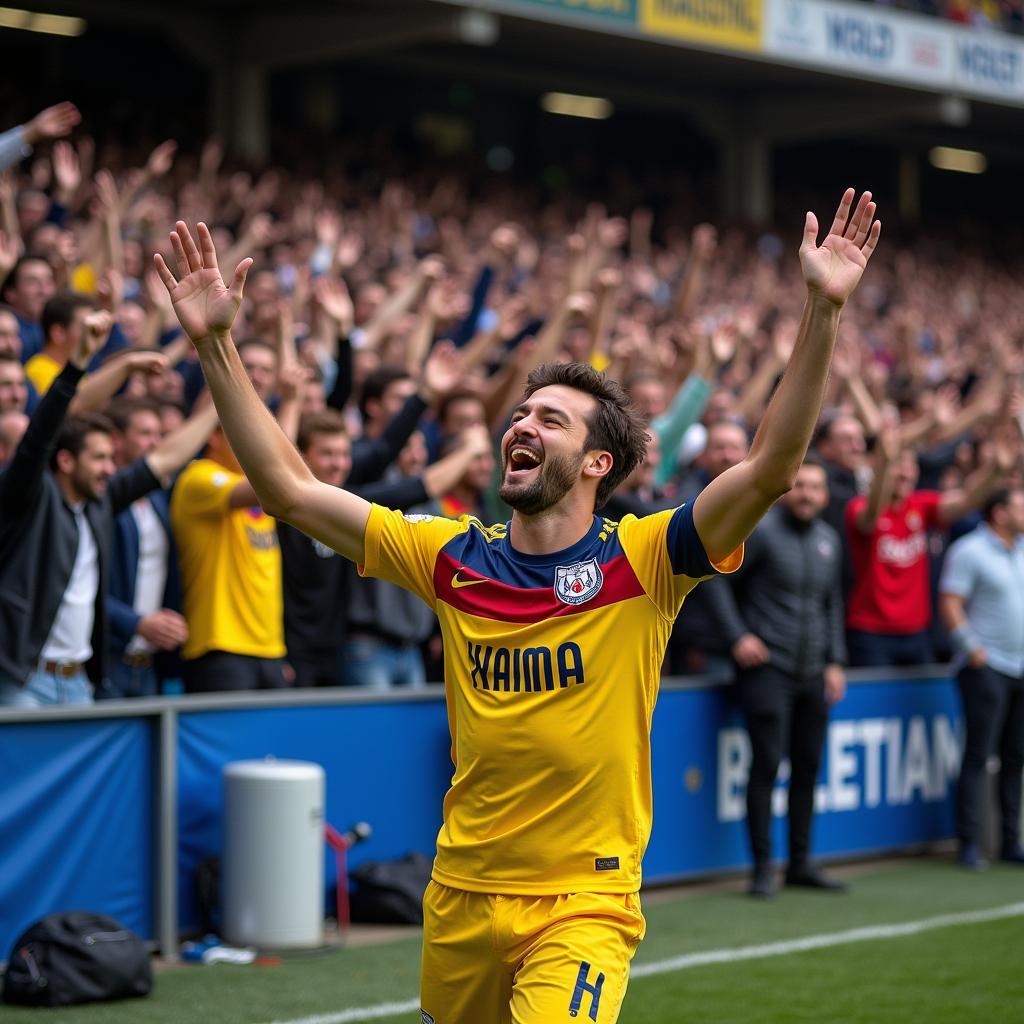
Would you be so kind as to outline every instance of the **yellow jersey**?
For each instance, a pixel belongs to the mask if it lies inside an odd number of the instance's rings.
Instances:
[[[437,612],[444,643],[445,690],[455,772],[445,800],[433,876],[441,884],[462,890],[520,895],[578,892],[630,893],[640,888],[641,862],[652,828],[650,729],[665,649],[685,595],[703,578],[740,567],[742,547],[717,566],[710,564],[694,527],[690,505],[639,519],[631,515],[616,523],[595,515],[591,529],[577,544],[556,553],[532,556],[513,549],[506,524],[488,527],[470,516],[455,520],[397,513],[374,505],[367,524],[363,573],[387,579],[416,593]]]
[[[39,396],[43,396],[49,389],[63,367],[61,364],[45,353],[40,352],[29,358],[24,367],[25,376],[30,380]]]
[[[194,659],[212,650],[266,658],[284,657],[282,570],[275,520],[258,508],[230,508],[229,501],[234,486],[245,478],[209,459],[199,459],[187,466],[176,483],[170,505],[171,522],[177,548],[189,636],[181,654],[185,660]]]

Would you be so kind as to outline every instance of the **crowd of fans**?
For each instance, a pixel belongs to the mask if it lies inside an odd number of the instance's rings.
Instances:
[[[302,178],[284,168],[234,169],[215,138],[191,155],[164,141],[137,167],[121,149],[74,136],[79,113],[65,103],[0,137],[0,464],[0,703],[32,703],[155,694],[183,679],[186,692],[323,685],[418,686],[439,677],[439,635],[427,606],[386,582],[364,579],[337,554],[263,513],[216,423],[197,359],[151,266],[176,220],[209,223],[224,267],[255,257],[234,334],[249,377],[318,478],[409,512],[498,521],[495,444],[531,367],[553,360],[586,360],[623,383],[652,424],[647,460],[612,498],[604,514],[614,518],[677,506],[742,458],[795,341],[804,293],[795,254],[777,234],[687,221],[683,204],[606,206],[451,173],[382,177],[365,160]],[[1021,417],[1024,412],[1024,316],[1016,297],[1021,267],[952,235],[908,244],[886,240],[843,318],[830,388],[815,445],[829,482],[828,521],[844,554],[835,606],[844,617],[852,664],[922,664],[949,653],[947,638],[933,620],[934,586],[946,540],[973,527],[991,494],[1022,483]],[[729,671],[762,655],[715,598],[716,579],[688,598],[670,648],[666,672]]]
[[[935,17],[961,24],[982,28],[998,29],[1019,34],[1024,32],[1024,2],[1020,0],[870,0],[874,3]]]

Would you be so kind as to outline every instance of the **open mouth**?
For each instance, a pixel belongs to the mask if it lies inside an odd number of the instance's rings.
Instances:
[[[543,460],[543,456],[540,451],[520,443],[516,443],[509,448],[507,464],[507,469],[510,476],[515,477],[524,476],[539,468]]]

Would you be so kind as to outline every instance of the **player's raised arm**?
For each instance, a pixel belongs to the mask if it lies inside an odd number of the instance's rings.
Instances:
[[[808,295],[795,347],[782,380],[765,413],[746,459],[718,476],[695,500],[693,515],[696,528],[711,562],[724,559],[742,543],[777,498],[789,490],[805,455],[820,411],[842,308],[855,289],[878,241],[881,225],[874,217],[875,205],[869,192],[864,192],[852,213],[855,190],[846,190],[826,239],[818,246],[818,222],[813,212],[807,212],[800,258]]]
[[[160,255],[155,256],[155,265],[170,295],[175,314],[197,350],[224,431],[265,512],[286,521],[359,563],[364,559],[364,536],[371,505],[360,497],[317,481],[256,393],[244,369],[231,336],[231,327],[241,302],[245,277],[253,260],[246,258],[237,266],[230,287],[225,284],[218,267],[214,244],[206,224],[198,224],[198,247],[184,223],[179,221],[170,236],[180,275],[178,280]]]

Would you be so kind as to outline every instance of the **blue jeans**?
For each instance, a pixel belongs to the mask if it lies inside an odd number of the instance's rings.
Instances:
[[[379,639],[361,638],[348,640],[345,646],[342,682],[344,686],[358,686],[381,690],[403,687],[413,689],[424,689],[426,684],[425,671],[421,652],[416,645],[401,646],[389,644]]]
[[[139,697],[151,697],[159,694],[159,687],[155,669],[151,666],[133,666],[126,664],[120,656],[111,654],[109,680],[101,692],[97,693],[97,699],[125,699]]]
[[[93,703],[93,687],[85,673],[80,672],[73,676],[66,677],[35,671],[23,686],[8,679],[0,679],[0,705],[19,707],[40,707],[58,705],[80,705]]]

